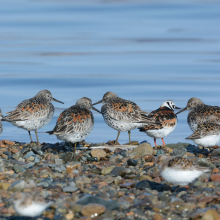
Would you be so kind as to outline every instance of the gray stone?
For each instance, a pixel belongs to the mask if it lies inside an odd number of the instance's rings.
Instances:
[[[30,151],[22,158],[27,159],[33,157],[34,158],[34,162],[36,163],[40,162],[40,160],[38,156],[32,151]]]
[[[216,149],[214,149],[211,154],[212,156],[216,156],[220,155],[220,148]]]
[[[56,165],[54,168],[55,170],[61,173],[64,171],[66,171],[66,168],[62,165]]]
[[[79,172],[80,171],[76,170],[71,171],[76,174],[79,174]]]
[[[26,171],[26,169],[21,166],[15,165],[14,167],[14,171],[17,173],[25,173]]]
[[[8,189],[8,191],[22,191],[25,187],[25,181],[23,180],[20,180],[16,181],[13,183],[11,185]]]
[[[108,209],[113,210],[113,209],[117,209],[119,207],[118,203],[115,203],[117,202],[111,200],[107,201],[99,197],[93,196],[87,195],[89,196],[85,196],[81,198],[77,201],[77,204],[86,205],[90,203],[95,203],[103,205]]]
[[[38,182],[37,186],[41,186],[45,188],[49,187],[53,181],[54,180],[50,177],[48,177],[44,179],[39,183]]]
[[[26,159],[32,156],[34,157],[37,156],[33,151],[30,151],[22,158]]]
[[[66,186],[63,188],[63,192],[70,192],[71,193],[77,191],[79,188],[75,186]]]
[[[182,156],[187,152],[186,148],[175,148],[171,154],[173,156]]]
[[[35,165],[35,162],[31,162],[29,163],[22,166],[27,169]]]
[[[16,152],[18,153],[13,154],[12,158],[13,156],[13,159],[17,160],[22,156],[21,152]]]
[[[63,160],[61,159],[56,158],[55,160],[55,164],[59,165],[63,165]]]
[[[119,154],[116,154],[112,155],[109,159],[110,162],[115,163],[121,161],[121,160],[123,157],[123,156]]]
[[[4,163],[0,163],[0,172],[4,172],[5,168],[4,170]]]

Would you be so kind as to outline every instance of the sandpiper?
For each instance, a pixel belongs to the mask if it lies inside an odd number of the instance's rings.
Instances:
[[[114,93],[112,92],[108,92],[104,94],[103,99],[93,104],[94,105],[101,103],[103,103],[103,105],[101,109],[101,113],[106,123],[112,128],[118,131],[118,134],[115,142],[117,143],[119,136],[121,131],[128,131],[129,137],[129,143],[130,141],[130,131],[136,128],[142,127],[143,125],[150,124],[155,124],[155,120],[146,116],[147,112],[142,111],[139,106],[135,103],[131,101],[126,100],[119,97]]]
[[[77,142],[79,142],[83,140],[89,135],[93,128],[94,124],[94,117],[90,109],[92,109],[100,113],[102,113],[92,106],[92,100],[86,97],[83,97],[76,102],[76,104],[67,109],[60,114],[57,120],[57,121],[56,125],[52,131],[50,131],[46,132],[52,135],[56,135],[58,139],[75,144],[75,152],[76,150],[76,146]]]
[[[211,171],[211,167],[204,167],[197,164],[191,159],[189,158],[184,158],[180,156],[172,156],[159,155],[156,159],[155,164],[158,168],[162,177],[168,182],[173,183],[171,184],[182,186],[186,186],[197,178],[203,173]]]
[[[218,144],[220,140],[220,126],[217,122],[217,116],[215,115],[211,115],[207,121],[203,123],[197,125],[197,127],[194,133],[185,139],[190,139],[194,141],[194,143],[200,146],[207,147],[212,147]]]
[[[156,147],[156,139],[161,139],[163,143],[164,146],[165,144],[163,138],[167,136],[172,132],[173,132],[177,124],[177,117],[175,113],[174,114],[174,109],[180,109],[180,108],[175,106],[175,104],[172,100],[168,100],[164,102],[163,103],[157,110],[151,112],[148,116],[150,118],[151,118],[157,122],[158,122],[158,124],[152,125],[147,125],[138,129],[142,132],[144,132],[149,136],[154,138],[154,143]]]
[[[216,106],[212,106],[204,104],[200,99],[193,97],[188,100],[187,106],[175,114],[178,114],[186,110],[188,110],[190,111],[188,115],[187,120],[189,126],[193,132],[196,131],[198,125],[207,121],[211,115],[216,115],[217,117],[217,119],[216,119],[219,124],[220,120],[220,107]]]
[[[44,210],[50,206],[53,202],[48,202],[38,193],[40,192],[33,192],[27,193],[21,192],[17,192],[12,198],[16,212],[23,216],[30,217],[35,217],[41,215]]]
[[[30,131],[35,131],[36,136],[37,140],[37,143],[39,143],[37,132],[37,130],[41,128],[50,122],[53,116],[55,110],[53,105],[50,101],[55,101],[64,104],[64,103],[52,97],[52,95],[50,91],[46,90],[41,90],[43,91],[38,92],[33,98],[27,99],[23,101],[17,106],[15,110],[12,111],[7,113],[6,119],[12,121],[12,124],[20,128],[22,128],[28,131],[31,141],[32,142],[33,142]]]

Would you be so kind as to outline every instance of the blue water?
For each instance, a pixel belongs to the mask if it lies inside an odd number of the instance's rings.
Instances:
[[[80,97],[87,96],[95,102],[100,100],[105,92],[112,91],[121,97],[136,102],[144,111],[151,111],[157,109],[166,99],[172,99],[178,107],[184,107],[190,97],[197,97],[211,105],[220,105],[219,95],[220,91],[220,25],[219,1],[169,1],[165,4],[161,1],[119,1],[83,1],[79,3],[75,1],[6,1],[0,0],[0,107],[4,113],[13,110],[15,106],[25,99],[33,97],[37,92],[43,89],[49,89],[55,98],[64,102],[65,104],[54,103],[56,110],[53,120],[46,126],[39,130],[39,138],[41,142],[57,142],[57,138],[42,132],[53,129],[59,114],[65,109],[74,104]],[[116,138],[117,132],[106,125],[99,113],[94,112],[95,124],[93,131],[85,140],[89,142],[105,142]],[[178,125],[174,132],[164,139],[166,143],[187,142],[184,138],[192,134],[186,122],[187,112],[178,115]],[[25,142],[29,142],[29,137],[27,131],[15,127],[4,121],[4,131],[0,138]],[[134,129],[131,133],[132,140],[142,141],[147,140],[153,145],[153,139]],[[120,143],[128,143],[128,135],[125,131],[119,138]],[[158,139],[158,144],[163,143]]]

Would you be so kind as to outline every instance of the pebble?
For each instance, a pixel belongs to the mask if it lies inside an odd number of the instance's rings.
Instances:
[[[10,185],[10,188],[9,186],[8,191],[22,191],[25,187],[25,181],[23,180],[20,180],[16,181]]]
[[[220,173],[218,167],[220,167],[220,160],[217,153],[219,149],[203,149],[190,144],[182,143],[154,147],[152,152],[152,146],[145,142],[133,148],[123,149],[111,149],[106,143],[94,144],[85,143],[88,146],[107,146],[105,149],[100,149],[96,152],[103,152],[106,156],[100,157],[90,161],[86,158],[91,157],[93,149],[89,148],[78,150],[76,155],[72,152],[62,143],[51,144],[47,143],[42,143],[40,147],[35,144],[14,143],[14,145],[8,145],[7,142],[1,141],[0,148],[0,209],[2,219],[13,218],[17,215],[10,199],[15,192],[19,191],[28,193],[37,190],[37,192],[47,200],[51,200],[55,203],[43,212],[39,219],[45,220],[50,219],[60,220],[67,219],[83,219],[112,220],[117,219],[138,220],[155,219],[159,220],[166,219],[219,219],[220,205]],[[155,156],[161,154],[170,155],[180,155],[194,158],[196,163],[213,168],[212,173],[208,172],[200,176],[199,178],[189,185],[189,188],[173,186],[167,182],[160,176],[158,168],[154,167]],[[104,211],[99,214],[99,211],[94,211],[96,207],[102,207]],[[91,203],[97,206],[89,209]],[[44,152],[39,157],[38,151]],[[82,215],[87,210],[86,216]],[[85,145],[83,141],[80,145]]]
[[[219,156],[220,154],[220,148],[216,149],[214,149],[211,154],[213,156]]]
[[[219,213],[216,212],[216,210],[212,209],[209,210],[208,209],[202,217],[201,220],[216,220],[220,219],[220,217]]]
[[[66,186],[63,188],[63,192],[68,192],[72,193],[78,190],[80,188],[73,186]]]
[[[120,176],[124,177],[125,175],[130,173],[130,169],[123,167],[114,167],[111,172],[111,174],[115,175],[116,176]]]
[[[136,166],[138,164],[138,160],[132,159],[128,159],[127,162],[128,165],[131,166]]]
[[[174,156],[182,156],[187,152],[186,148],[176,148],[172,151],[171,155]]]
[[[94,196],[93,196],[87,195],[89,196],[85,196],[78,200],[77,203],[77,204],[86,205],[90,203],[94,203],[104,205],[105,207],[106,208],[110,210],[113,210],[118,208],[120,206],[116,203],[118,202],[108,201],[107,201],[101,198]]]
[[[87,161],[91,161],[96,162],[98,161],[98,158],[96,157],[89,157],[88,156]]]
[[[106,157],[106,152],[104,150],[100,149],[93,149],[91,152],[92,157],[97,157],[98,159],[99,160],[101,159],[99,158]]]
[[[132,152],[132,154],[134,154],[138,155],[143,156],[147,154],[148,154],[152,155],[153,153],[153,147],[149,144],[147,143],[143,143],[139,145],[135,148],[134,149]]]
[[[161,150],[157,150],[156,154],[157,156],[160,155],[165,155],[165,154],[164,150],[160,149]]]
[[[109,167],[105,167],[107,168],[102,169],[101,173],[103,174],[101,175],[106,175],[111,173],[111,172],[115,166],[111,166]]]
[[[14,167],[14,171],[17,173],[25,173],[26,171],[26,169],[21,166],[15,165]]]
[[[61,173],[64,171],[66,171],[66,168],[62,165],[57,165],[54,167],[54,171],[55,170]]]
[[[101,205],[102,204],[91,203],[87,205],[86,205],[82,208],[81,213],[84,216],[89,216],[93,218],[105,212],[105,208],[106,210],[105,206]]]

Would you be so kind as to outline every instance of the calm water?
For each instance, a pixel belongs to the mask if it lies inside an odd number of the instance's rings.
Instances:
[[[87,96],[95,102],[101,99],[104,93],[108,91],[113,91],[121,97],[134,101],[145,111],[151,111],[158,108],[166,99],[172,99],[178,107],[185,107],[187,100],[194,96],[202,99],[205,103],[213,105],[220,105],[220,31],[219,26],[220,20],[219,3],[214,1],[178,1],[178,5],[174,0],[166,4],[143,1],[123,1],[110,3],[110,1],[89,1],[79,4],[74,1],[65,1],[62,5],[60,1],[6,1],[0,0],[0,107],[4,113],[13,110],[17,104],[27,98],[32,98],[39,90],[46,89],[51,91],[54,97],[64,102],[65,104],[54,103],[56,110],[53,120],[38,132],[44,132],[52,129],[58,116],[62,111],[75,103],[80,97]],[[85,140],[89,142],[101,142],[115,139],[118,132],[105,125],[101,115],[95,113],[95,125],[93,131]],[[165,139],[166,143],[186,142],[185,137],[189,136],[191,132],[186,122],[187,112],[179,115],[178,125],[175,131]],[[29,138],[27,131],[15,127],[8,123],[4,122],[4,131],[0,138],[28,142]],[[140,141],[147,140],[153,145],[153,140],[137,130],[132,130],[132,140]],[[39,133],[40,142],[57,142],[56,137],[43,133]],[[125,131],[120,137],[119,142],[125,144],[128,140],[128,135]],[[158,139],[158,144],[162,143]]]

